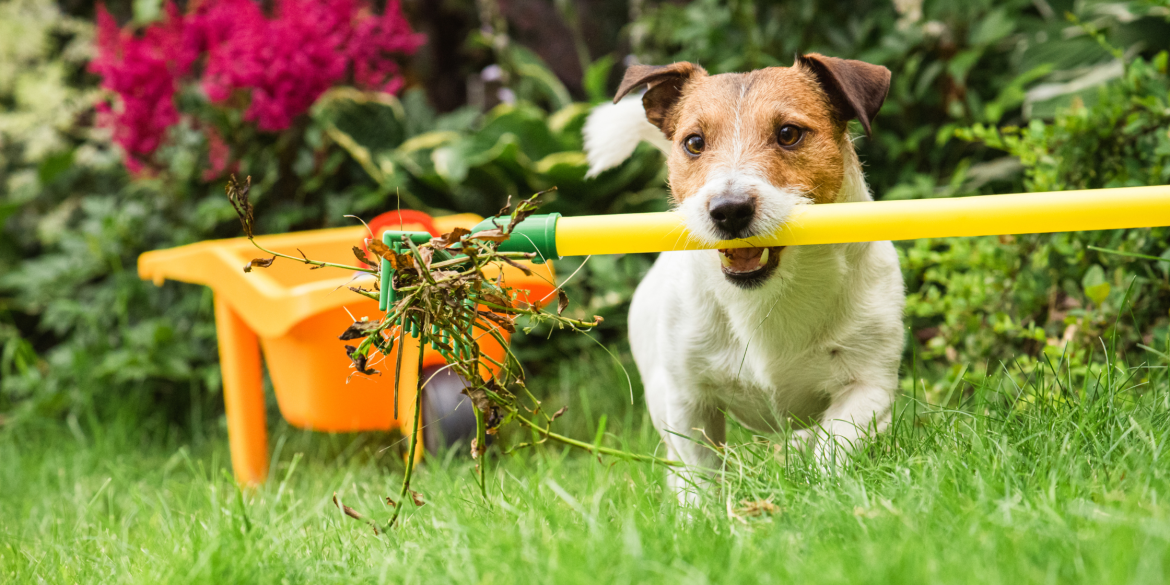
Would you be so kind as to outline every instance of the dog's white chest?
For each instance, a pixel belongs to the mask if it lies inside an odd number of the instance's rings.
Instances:
[[[718,269],[718,259],[691,253],[663,254],[639,288],[631,311],[630,336],[642,376],[660,377],[662,383],[647,383],[647,392],[670,391],[681,403],[700,404],[729,413],[749,428],[764,432],[780,429],[788,419],[800,425],[812,422],[828,405],[834,392],[859,379],[889,379],[900,346],[901,282],[893,249],[887,242],[871,257],[860,248],[816,247],[785,255],[780,268],[790,270],[773,290],[739,291],[726,286]],[[849,258],[864,260],[864,269],[852,265]]]
[[[687,374],[703,380],[698,386],[704,394],[703,398],[730,412],[745,425],[759,431],[777,430],[786,418],[808,421],[821,412],[827,404],[829,389],[838,385],[841,378],[840,355],[810,334],[804,323],[793,323],[793,317],[786,312],[773,310],[771,314],[755,323],[729,323],[726,347],[708,354],[705,366]]]

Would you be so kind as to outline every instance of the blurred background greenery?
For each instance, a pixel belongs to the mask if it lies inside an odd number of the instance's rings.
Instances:
[[[856,142],[876,198],[897,199],[1170,183],[1170,112],[1166,49],[1170,47],[1170,3],[1037,0],[658,1],[654,0],[403,0],[402,10],[427,42],[400,62],[406,85],[397,96],[338,83],[282,131],[262,131],[243,114],[246,102],[213,102],[195,82],[183,85],[174,97],[181,119],[133,174],[96,109],[112,99],[88,65],[95,55],[95,4],[78,0],[3,0],[0,8],[0,425],[44,417],[99,420],[112,415],[160,419],[182,430],[220,420],[222,406],[210,291],[174,282],[158,288],[136,277],[136,257],[147,250],[239,235],[239,225],[222,191],[227,171],[254,176],[259,234],[347,225],[346,213],[368,218],[399,206],[433,212],[493,213],[509,198],[557,186],[543,209],[573,215],[663,210],[668,207],[662,156],[644,144],[624,166],[587,180],[579,130],[591,104],[608,99],[627,64],[694,60],[714,73],[790,64],[797,52],[817,52],[883,64],[893,71],[893,85],[870,138]],[[1097,337],[1117,337],[1116,351],[1167,351],[1170,264],[1093,251],[1090,246],[1169,258],[1166,228],[1033,236],[899,242],[909,291],[905,386],[940,393],[957,379],[1059,356],[1070,341],[1085,349],[1068,359],[1089,376],[1102,362]],[[627,300],[653,257],[632,255],[591,258],[570,287],[573,311],[607,318],[594,338],[623,352]],[[527,364],[539,373],[596,348],[584,337],[531,335],[515,342]],[[105,6],[126,31],[157,26],[165,12],[158,0],[115,0]],[[562,276],[578,268],[579,259],[559,262]]]

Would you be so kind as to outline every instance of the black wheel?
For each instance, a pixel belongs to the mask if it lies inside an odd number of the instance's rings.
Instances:
[[[421,373],[423,413],[422,428],[424,447],[432,454],[439,453],[460,442],[469,445],[476,431],[475,417],[470,399],[461,392],[468,385],[465,380],[451,369],[440,366],[431,366],[423,369]]]

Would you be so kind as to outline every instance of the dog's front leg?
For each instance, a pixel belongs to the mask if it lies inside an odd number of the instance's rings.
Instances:
[[[817,436],[815,451],[817,461],[824,465],[841,464],[849,451],[858,446],[860,441],[866,440],[883,431],[890,423],[893,393],[875,385],[859,382],[848,385],[831,397],[830,405],[821,418],[820,428],[812,429]]]
[[[666,446],[667,458],[684,463],[684,467],[670,469],[668,484],[678,497],[680,504],[687,506],[694,505],[699,501],[701,492],[708,490],[721,461],[717,451],[725,443],[725,417],[718,409],[700,399],[699,393],[675,384],[667,372],[659,370],[646,383],[646,397],[652,421]]]

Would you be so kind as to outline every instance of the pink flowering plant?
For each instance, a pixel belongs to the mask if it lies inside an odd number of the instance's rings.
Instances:
[[[344,85],[393,94],[401,90],[405,81],[396,59],[414,53],[425,39],[412,31],[397,0],[390,0],[379,14],[364,0],[276,0],[269,13],[253,0],[208,0],[191,2],[185,14],[169,1],[161,19],[140,29],[119,26],[103,5],[98,7],[97,54],[89,68],[101,77],[101,86],[110,96],[98,105],[99,124],[111,130],[114,142],[124,151],[126,165],[134,174],[149,174],[161,166],[156,155],[171,140],[176,126],[186,126],[203,135],[207,152],[204,180],[213,180],[230,171],[254,139],[275,138],[298,125],[298,121],[330,87]]]

